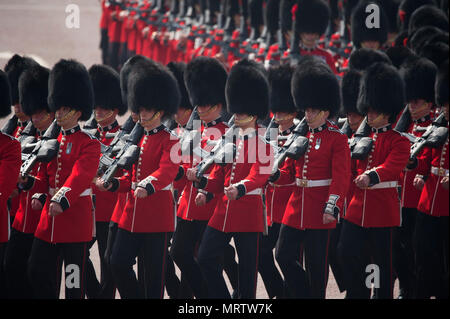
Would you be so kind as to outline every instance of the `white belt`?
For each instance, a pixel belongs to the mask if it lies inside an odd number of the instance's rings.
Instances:
[[[376,189],[393,188],[398,187],[398,182],[396,181],[390,181],[386,182],[382,182],[375,185],[367,188],[368,189]]]
[[[310,187],[315,187],[328,186],[330,185],[332,180],[331,179],[321,180],[308,180],[304,179],[296,178],[296,186],[301,187],[309,188]]]
[[[260,188],[258,188],[250,192],[248,192],[244,195],[261,195],[262,193],[262,189]]]
[[[433,175],[440,176],[449,176],[449,170],[447,169],[436,167],[432,166],[431,168],[431,172]]]
[[[137,188],[138,184],[138,182],[132,182],[131,189],[134,190]],[[168,185],[159,191],[161,191],[171,190],[171,188],[172,184],[170,184]]]
[[[79,195],[80,197],[89,196],[92,194],[92,190],[93,189],[89,188],[85,190]],[[52,197],[53,196],[57,193],[57,191],[60,189],[54,188],[49,188],[49,193]]]

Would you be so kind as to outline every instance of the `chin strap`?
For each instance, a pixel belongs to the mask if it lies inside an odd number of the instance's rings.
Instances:
[[[146,120],[143,121],[140,117],[139,115],[139,121],[143,127],[144,126],[149,125],[154,121],[160,117],[160,113],[159,111],[155,113],[150,119]]]
[[[211,106],[207,111],[203,112],[197,111],[200,118],[203,116],[205,116],[209,114],[214,111],[217,107],[217,105],[213,105],[215,106]]]
[[[249,123],[252,121],[253,121],[254,117],[252,114],[251,116],[247,116],[245,119],[241,120],[239,120],[235,119],[234,121],[237,126],[241,126]]]
[[[101,118],[100,118],[96,116],[95,117],[95,118],[97,122],[97,123],[102,124],[100,123],[110,118],[114,115],[114,112],[113,111],[109,111],[106,116],[105,116]]]

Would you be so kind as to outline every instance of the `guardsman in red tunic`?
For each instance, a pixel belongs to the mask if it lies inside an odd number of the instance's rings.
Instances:
[[[291,52],[298,50],[301,56],[315,56],[321,59],[328,64],[332,71],[336,74],[337,72],[335,64],[335,60],[331,52],[323,49],[318,46],[318,41],[325,32],[328,26],[330,19],[330,11],[328,3],[323,0],[300,0],[293,8],[295,20],[294,23],[295,32],[297,32],[300,40],[300,48],[295,48],[291,47]],[[291,44],[297,46],[298,43]]]
[[[218,196],[201,191],[194,187],[193,182],[186,179],[185,171],[194,167],[202,160],[201,154],[183,154],[188,159],[181,167],[183,171],[182,179],[187,181],[180,196],[177,214],[178,220],[170,253],[175,262],[197,298],[207,298],[207,286],[196,258],[196,248],[200,243],[205,228],[216,207]],[[210,140],[220,140],[228,127],[221,119],[222,108],[225,104],[225,88],[227,73],[224,67],[217,59],[206,57],[197,57],[189,63],[184,74],[185,81],[191,103],[196,106],[201,122],[197,120],[194,124],[194,130],[199,130],[201,135],[200,145],[194,144],[194,148],[205,150],[205,155],[213,148],[206,143]],[[209,168],[207,174],[211,173]]]
[[[81,130],[78,121],[86,121],[91,116],[93,107],[93,88],[88,72],[84,66],[75,60],[60,60],[50,72],[48,101],[50,110],[55,113],[56,120],[63,133],[58,137],[59,145],[58,155],[48,163],[45,176],[40,180],[35,179],[35,184],[44,184],[47,192],[40,194],[34,194],[32,202],[32,209],[42,209],[28,263],[28,273],[36,298],[59,298],[57,279],[61,264],[60,258],[64,261],[66,278],[65,297],[71,299],[83,299],[85,294],[85,267],[89,242],[92,240],[94,223],[91,183],[97,172],[100,155],[100,143],[94,138]]]
[[[449,199],[448,195],[449,175],[449,135],[443,145],[437,148],[425,147],[423,153],[418,158],[418,165],[416,170],[419,174],[428,176],[417,206],[417,214],[413,244],[415,253],[416,280],[416,297],[421,299],[433,296],[437,298],[448,298],[449,266]],[[440,67],[436,81],[436,103],[443,108],[446,123],[444,124],[448,129],[449,113],[449,78],[448,61]]]
[[[327,119],[334,116],[339,111],[340,101],[339,84],[331,69],[321,61],[310,59],[311,63],[299,65],[294,73],[292,80],[292,94],[298,110],[304,111],[309,130],[305,136],[309,141],[308,148],[304,156],[297,160],[287,159],[281,169],[271,179],[275,184],[282,185],[290,184],[294,182],[296,186],[288,201],[282,221],[279,237],[276,248],[276,258],[284,276],[290,295],[295,298],[325,298],[328,275],[328,249],[330,242],[331,230],[335,228],[347,191],[350,172],[350,154],[347,137]],[[303,244],[305,255],[305,269],[300,265],[299,260],[300,249]]]
[[[421,190],[416,188],[413,184],[417,171],[405,169],[402,173],[400,181],[401,185],[401,199],[402,207],[401,226],[395,229],[394,234],[394,249],[393,260],[395,270],[399,279],[400,287],[400,299],[413,297],[414,284],[415,280],[414,275],[414,253],[412,242],[417,212],[417,206],[420,198]],[[406,132],[418,137],[422,135],[424,131],[432,122],[430,115],[434,106],[435,94],[434,86],[437,71],[437,67],[432,62],[425,58],[421,58],[411,63],[407,63],[401,70],[402,75],[405,83],[406,103],[412,120]]]
[[[265,188],[265,202],[267,214],[268,235],[261,238],[258,269],[267,291],[269,298],[281,298],[285,295],[284,286],[284,281],[280,273],[275,264],[273,252],[277,242],[282,221],[286,206],[291,195],[294,190],[295,184],[279,185],[270,182]],[[269,105],[270,110],[274,115],[274,119],[279,128],[276,127],[275,142],[278,147],[283,146],[286,140],[291,134],[295,127],[294,120],[297,117],[298,113],[291,95],[291,80],[294,69],[289,65],[283,65],[281,66],[275,66],[270,68],[268,78],[271,92],[270,96]]]
[[[23,71],[33,66],[38,65],[34,60],[28,57],[22,57],[16,54],[7,62],[4,69],[8,77],[11,88],[11,98],[15,117],[17,118],[17,126],[13,132],[6,132],[16,138],[20,137],[30,118],[23,111],[20,103],[19,102],[19,79]],[[19,206],[19,198],[18,196],[20,191],[17,187],[11,195],[11,198],[9,203],[10,207],[11,224],[13,223],[13,219]]]
[[[39,222],[41,211],[35,210],[31,207],[32,197],[35,193],[42,193],[48,191],[42,183],[34,183],[35,179],[45,176],[47,163],[38,163],[30,173],[30,177],[22,176],[19,180],[18,186],[21,191],[19,195],[19,206],[12,226],[11,235],[4,261],[7,283],[8,298],[19,299],[28,299],[33,297],[33,292],[27,276],[27,264],[31,249],[34,237],[34,233]],[[32,66],[23,72],[19,81],[19,90],[20,104],[25,114],[30,117],[34,126],[37,130],[37,139],[39,140],[54,120],[54,113],[50,111],[47,102],[49,70],[40,66]]]
[[[110,5],[108,1],[109,0],[101,0],[101,9],[102,11],[100,21],[100,44],[99,46],[101,50],[102,54],[102,62],[103,64],[107,64],[108,54],[108,26],[110,18],[110,11],[109,9]]]
[[[10,233],[10,219],[7,204],[8,198],[16,186],[21,164],[21,151],[20,144],[15,138],[0,131],[0,212],[0,262],[3,262],[4,257],[8,242]],[[11,94],[9,82],[6,74],[0,70],[0,118],[4,118],[11,113]],[[6,298],[5,274],[0,266],[0,298]]]
[[[189,170],[187,174],[188,179],[196,181],[196,186],[219,197],[217,205],[204,232],[198,254],[198,260],[208,286],[208,297],[213,298],[230,298],[230,294],[225,283],[222,273],[221,258],[232,237],[234,240],[239,259],[238,292],[238,298],[255,298],[256,294],[259,243],[260,235],[264,230],[266,221],[263,210],[262,191],[271,173],[273,162],[273,150],[271,145],[266,142],[256,124],[256,119],[263,119],[267,116],[268,110],[269,88],[263,67],[252,61],[242,60],[232,68],[227,81],[225,91],[229,114],[235,114],[235,124],[239,129],[235,137],[236,154],[229,153],[225,154],[225,166],[215,164],[207,179],[204,175],[200,180],[196,178],[196,169]]]
[[[125,114],[128,109],[123,105],[121,95],[119,74],[113,68],[103,65],[94,65],[88,70],[92,81],[94,92],[94,115],[99,127],[97,129],[100,142],[107,146],[112,142],[113,137],[107,137],[106,133],[118,133],[120,126],[116,119],[117,115],[121,116]],[[101,286],[103,286],[108,271],[107,264],[104,259],[107,242],[110,220],[118,198],[117,193],[103,192],[93,186],[93,193],[95,197],[95,238],[91,241],[89,249],[97,240],[100,260],[101,277],[100,284],[97,280],[92,262],[89,258],[87,263],[86,284],[86,293],[89,298],[95,298],[99,297]],[[112,298],[114,291],[113,287],[109,292],[103,291],[105,298]]]
[[[139,143],[140,153],[138,162],[133,165],[132,173],[113,180],[112,187],[108,190],[128,193],[128,198],[120,220],[110,259],[111,267],[115,282],[122,298],[136,298],[140,297],[155,298],[164,298],[164,283],[167,255],[168,240],[175,227],[175,214],[172,190],[172,183],[178,173],[178,169],[176,145],[178,140],[161,122],[161,117],[170,116],[175,112],[179,103],[180,95],[176,80],[167,68],[158,63],[151,60],[143,60],[138,68],[132,68],[128,78],[128,106],[134,113],[139,113],[140,121],[145,130],[145,134]],[[151,276],[145,281],[146,287],[146,296],[140,294],[137,279],[132,267],[141,251],[145,274]]]
[[[401,173],[408,161],[410,142],[391,127],[404,105],[404,84],[402,78],[394,67],[385,63],[375,63],[366,70],[362,78],[357,109],[363,114],[367,114],[367,122],[371,129],[366,150],[356,162],[354,169],[356,178],[354,180],[355,186],[353,196],[348,206],[341,232],[338,250],[344,270],[347,298],[369,298],[371,290],[370,280],[366,279],[367,275],[375,271],[379,275],[375,283],[376,297],[385,299],[393,297],[393,268],[392,261],[393,229],[400,225],[401,204],[398,189],[398,182]],[[365,258],[365,247],[370,244],[370,256],[373,264],[367,264]]]

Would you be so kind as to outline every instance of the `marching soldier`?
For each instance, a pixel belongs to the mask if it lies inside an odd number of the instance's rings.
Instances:
[[[34,179],[45,176],[46,170],[46,163],[38,163],[30,174],[30,178],[23,176],[19,179],[18,187],[21,191],[19,197],[19,206],[13,223],[9,242],[5,257],[5,271],[7,275],[6,279],[8,294],[8,298],[16,299],[20,298],[29,299],[33,297],[33,292],[27,276],[27,264],[30,254],[34,238],[34,234],[40,219],[41,211],[33,209],[31,204],[34,193],[44,193],[48,191],[42,183],[34,183]],[[19,80],[19,98],[21,107],[24,113],[31,118],[32,123],[37,130],[37,140],[40,140],[42,136],[54,120],[54,112],[51,112],[47,103],[49,70],[46,68],[37,65],[29,68],[22,73]]]
[[[414,251],[412,245],[413,234],[417,212],[417,206],[420,198],[421,190],[414,187],[413,183],[416,175],[416,171],[405,169],[402,173],[400,181],[401,183],[401,201],[402,207],[401,226],[395,229],[394,234],[394,248],[393,260],[395,268],[400,284],[400,294],[399,298],[412,298],[415,279],[414,276]],[[437,70],[436,66],[432,62],[425,58],[421,58],[404,66],[400,71],[403,77],[405,84],[406,103],[412,120],[406,132],[418,137],[424,133],[424,129],[429,126],[432,122],[431,116],[435,98],[434,93],[434,87]]]
[[[264,69],[254,62],[246,60],[242,60],[235,65],[229,74],[225,90],[228,112],[235,115],[235,124],[239,129],[239,133],[235,138],[236,154],[226,154],[225,158],[231,160],[223,166],[215,164],[208,177],[196,178],[196,168],[187,172],[187,179],[196,181],[195,186],[219,197],[218,202],[205,230],[201,242],[198,255],[198,260],[208,287],[208,294],[210,298],[230,298],[230,294],[225,283],[222,273],[221,258],[230,240],[234,238],[239,259],[238,292],[238,298],[255,298],[256,294],[259,243],[260,235],[264,230],[266,221],[263,212],[262,189],[271,173],[273,162],[273,151],[271,145],[267,144],[256,124],[256,119],[263,119],[267,116],[268,108],[269,88]]]
[[[202,193],[193,186],[193,182],[188,180],[181,194],[177,213],[178,221],[170,253],[173,259],[180,269],[197,298],[207,298],[207,288],[200,267],[195,259],[195,250],[200,243],[205,228],[216,207],[218,197],[210,193]],[[187,66],[184,76],[191,103],[196,106],[199,117],[203,124],[200,130],[201,136],[200,147],[210,151],[212,147],[207,145],[208,140],[219,140],[228,128],[221,118],[222,107],[225,106],[225,88],[227,73],[222,64],[214,58],[198,57],[191,61]],[[188,155],[188,161],[181,166],[183,173],[195,166],[201,161],[201,157],[195,154],[192,156]],[[198,123],[194,123],[194,130],[198,129]]]
[[[265,195],[267,215],[268,235],[261,238],[258,269],[267,291],[269,298],[281,298],[285,295],[284,281],[279,271],[276,267],[273,252],[278,239],[283,217],[287,203],[291,194],[294,190],[294,184],[280,185],[269,183],[265,189]],[[278,126],[277,143],[279,147],[283,146],[287,137],[290,136],[295,127],[294,120],[298,115],[291,93],[291,80],[294,69],[289,65],[283,65],[270,68],[268,78],[271,92],[269,103],[270,110],[274,115],[274,120]]]
[[[288,201],[284,215],[276,248],[276,258],[284,276],[290,295],[295,298],[325,298],[328,275],[328,250],[331,232],[335,227],[340,212],[343,208],[344,200],[347,191],[350,172],[350,155],[347,138],[327,119],[338,112],[340,104],[339,84],[331,69],[324,63],[310,59],[309,65],[306,61],[297,67],[292,79],[292,90],[294,101],[298,109],[304,111],[309,130],[306,135],[309,141],[308,148],[304,156],[297,160],[287,159],[281,169],[271,178],[275,184],[284,185],[295,182],[296,186]],[[305,269],[299,262],[299,254],[302,243],[304,247],[305,259]],[[327,94],[320,94],[326,90]]]
[[[413,245],[415,253],[416,281],[416,297],[421,299],[433,296],[440,298],[448,298],[449,262],[449,250],[448,239],[449,219],[449,209],[448,186],[449,180],[449,141],[447,132],[446,141],[439,147],[425,147],[422,153],[414,164],[408,167],[412,168],[417,164],[416,173],[428,176],[421,194],[418,204]],[[449,96],[448,91],[449,87],[448,60],[438,71],[435,88],[437,105],[442,107],[445,118],[444,127],[448,128],[449,114]]]
[[[177,142],[177,138],[171,134],[169,130],[161,124],[161,117],[173,115],[179,103],[179,90],[176,80],[167,68],[151,60],[143,60],[139,68],[133,68],[128,76],[128,106],[134,112],[139,114],[139,120],[146,131],[139,144],[141,149],[138,162],[133,165],[132,174],[125,175],[118,179],[114,179],[110,191],[128,192],[128,197],[119,224],[110,259],[114,279],[120,294],[123,299],[143,297],[139,292],[138,282],[132,268],[136,258],[141,250],[145,274],[149,275],[149,280],[144,280],[149,298],[163,298],[164,290],[164,278],[167,256],[167,247],[170,233],[174,231],[175,222],[172,183],[178,171],[178,166],[172,159],[174,146]]]
[[[7,298],[6,291],[5,274],[3,270],[3,261],[10,233],[10,219],[7,204],[8,199],[16,186],[21,164],[21,151],[20,144],[15,138],[0,131],[0,180],[2,181],[0,185],[0,298]],[[9,82],[6,74],[0,70],[0,118],[4,118],[11,113],[11,94]]]
[[[367,137],[371,138],[369,145],[353,167],[356,178],[353,196],[348,206],[341,232],[338,250],[343,266],[347,293],[346,298],[369,298],[371,287],[366,286],[367,267],[365,257],[365,245],[370,244],[370,256],[379,271],[379,285],[376,292],[378,298],[393,298],[392,243],[392,233],[394,228],[400,225],[401,204],[397,188],[400,175],[408,160],[409,152],[409,141],[393,130],[391,125],[403,107],[404,99],[404,84],[399,74],[394,67],[384,63],[375,63],[366,70],[362,78],[357,107],[360,113],[367,114],[367,122],[370,127],[371,131]]]
[[[103,65],[93,65],[88,71],[93,85],[94,93],[94,114],[98,127],[99,141],[103,144],[107,146],[112,142],[113,138],[105,136],[108,133],[116,133],[121,129],[116,119],[117,115],[121,116],[125,114],[128,109],[123,105],[121,95],[119,74],[113,68]],[[105,281],[105,277],[108,271],[104,258],[106,247],[110,220],[118,198],[117,193],[103,192],[94,186],[93,191],[95,198],[95,238],[91,241],[89,249],[97,240],[100,259],[101,278],[100,283],[97,281],[92,263],[89,258],[87,262],[86,285],[86,293],[89,298],[95,298],[99,296],[100,290]],[[111,289],[109,292],[103,291],[105,298],[112,298],[115,289]]]
[[[64,261],[66,278],[73,275],[73,281],[66,280],[66,298],[73,299],[83,299],[85,292],[85,263],[87,255],[88,245],[93,235],[92,195],[91,184],[96,174],[100,156],[100,144],[96,139],[81,130],[78,122],[87,120],[92,113],[93,103],[93,92],[91,80],[85,66],[74,60],[60,60],[50,72],[48,101],[50,110],[55,113],[56,120],[62,131],[58,138],[60,144],[57,157],[51,160],[47,167],[46,175],[40,180],[35,179],[35,183],[43,183],[47,189],[45,193],[33,195],[32,209],[42,209],[40,219],[36,230],[28,266],[28,273],[36,298],[59,298],[59,292],[57,288],[57,277],[61,270],[57,265],[61,265],[60,259]]]

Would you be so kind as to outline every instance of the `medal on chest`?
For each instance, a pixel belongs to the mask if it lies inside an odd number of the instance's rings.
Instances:
[[[317,138],[316,141],[315,147],[314,145],[315,150],[319,150],[321,143],[321,138]]]
[[[70,141],[67,145],[66,152],[66,154],[70,154],[72,149],[72,144]]]

